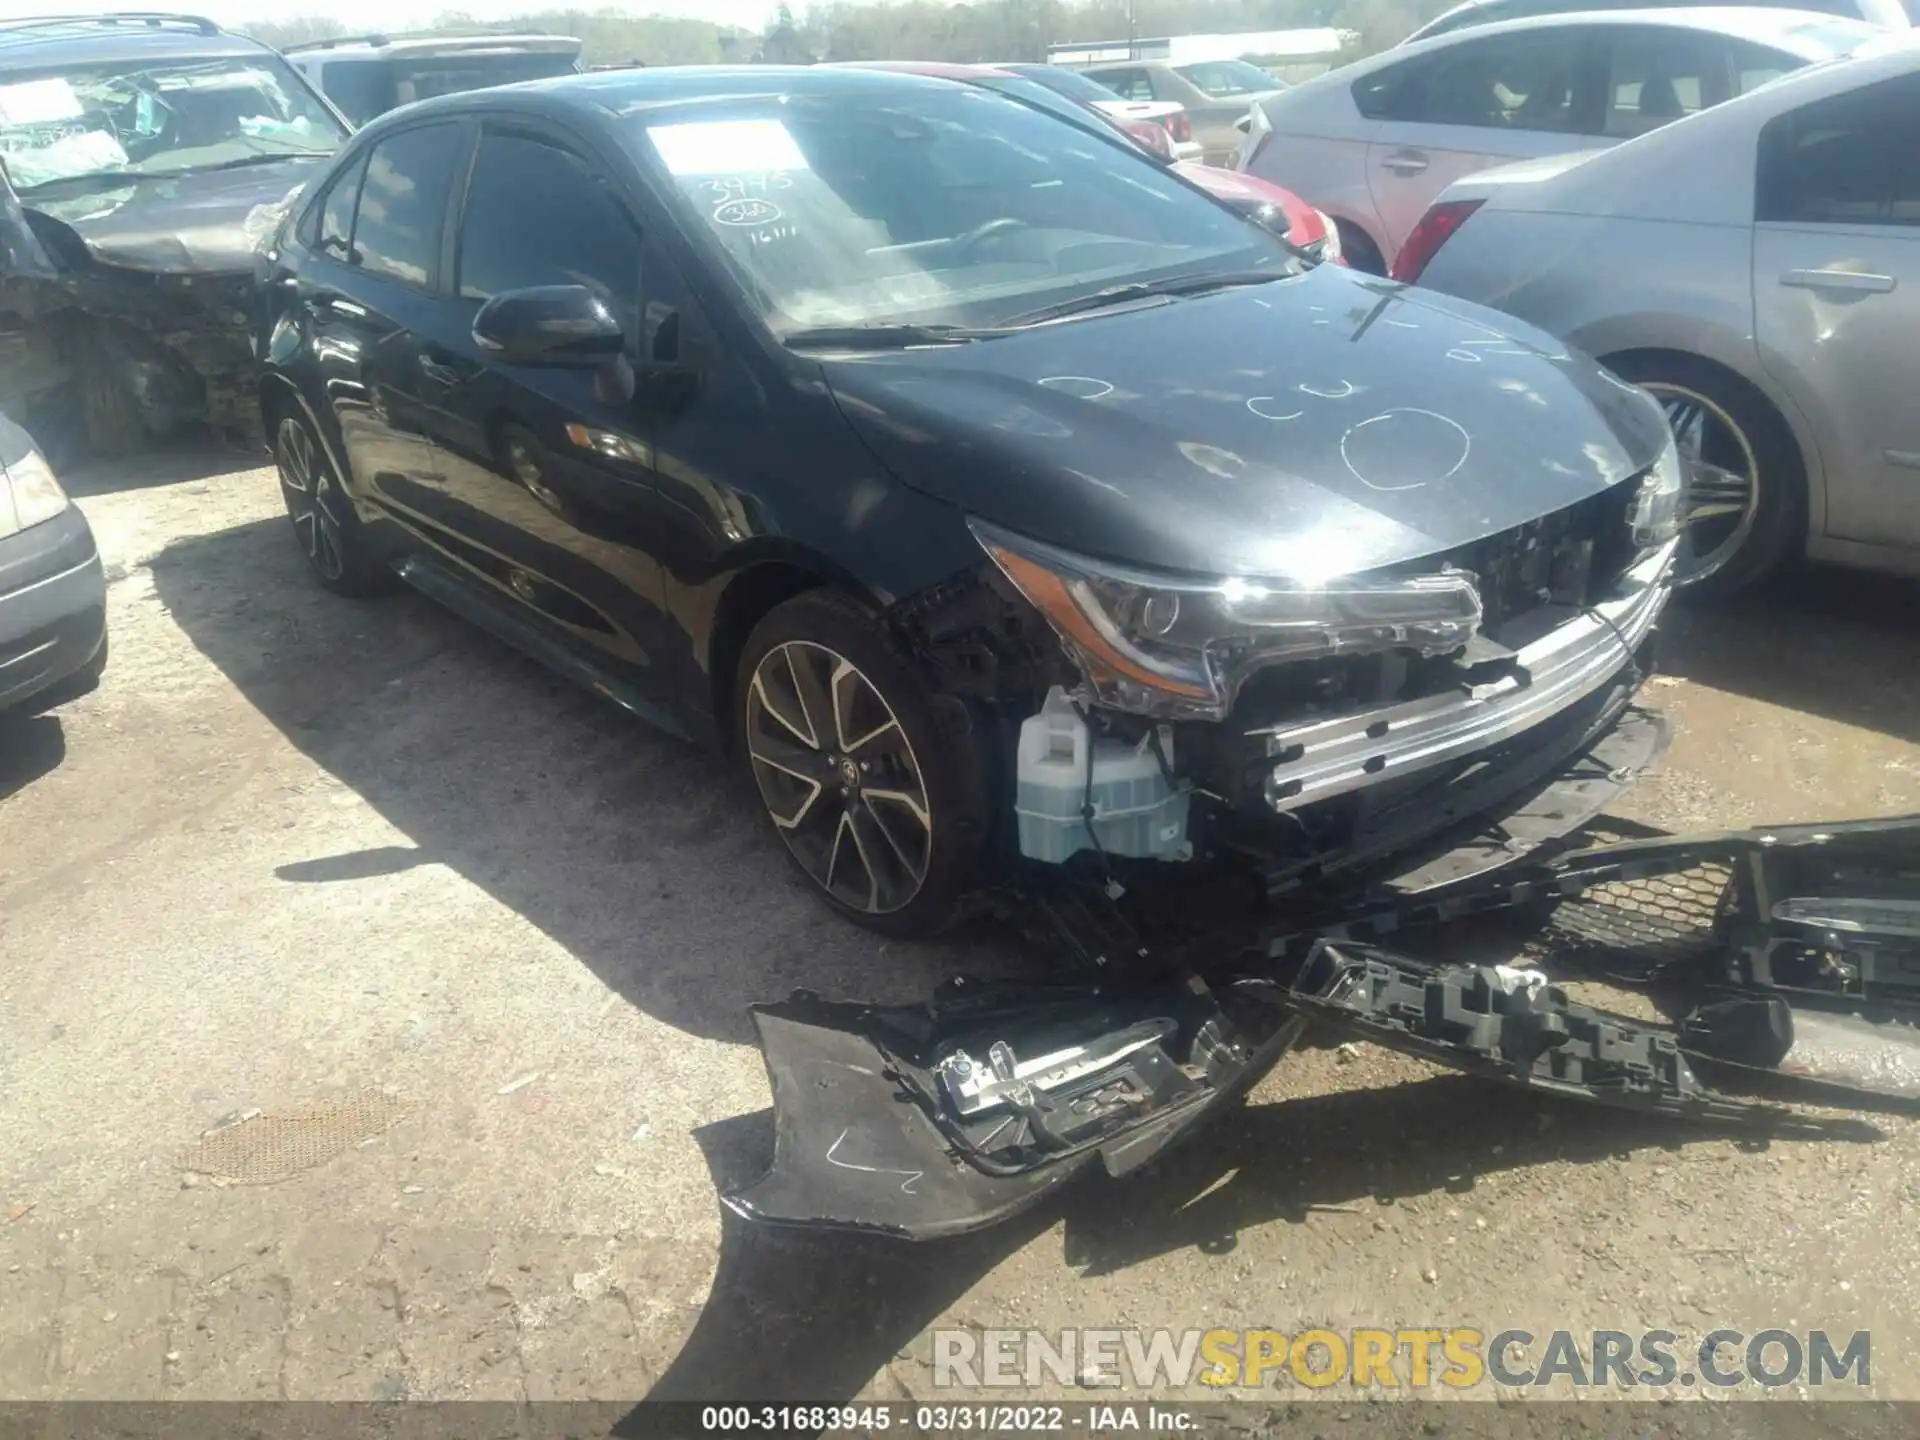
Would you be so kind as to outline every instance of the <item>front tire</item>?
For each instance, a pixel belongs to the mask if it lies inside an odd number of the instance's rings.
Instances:
[[[357,516],[322,443],[302,416],[287,413],[276,426],[274,449],[284,501],[308,568],[322,586],[335,593],[352,597],[372,596],[391,589],[395,582],[392,571],[370,554]]]
[[[1667,413],[1689,482],[1688,512],[1675,568],[1675,583],[1694,594],[1709,598],[1730,595],[1772,576],[1804,547],[1807,530],[1807,485],[1804,465],[1790,429],[1763,396],[1735,376],[1684,356],[1642,355],[1607,362],[1617,375],[1650,391]]]
[[[949,922],[973,874],[985,830],[986,786],[968,734],[960,734],[931,696],[930,687],[874,615],[830,591],[810,591],[773,609],[754,629],[741,656],[734,695],[737,742],[771,824],[797,869],[830,906],[857,924],[898,938],[933,933]]]
[[[87,324],[80,333],[81,364],[76,378],[87,453],[105,459],[126,457],[147,448],[149,438],[134,395],[124,382],[121,366],[116,363],[112,342],[99,324]]]
[[[1343,257],[1348,268],[1373,276],[1385,277],[1389,271],[1378,247],[1369,235],[1355,223],[1338,218],[1334,223],[1339,234]]]

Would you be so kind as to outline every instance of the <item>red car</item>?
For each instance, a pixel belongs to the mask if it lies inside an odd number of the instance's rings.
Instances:
[[[1250,175],[1186,160],[1177,161],[1169,130],[1157,121],[1117,116],[1036,81],[1027,74],[996,66],[938,62],[894,61],[835,62],[853,68],[877,69],[926,75],[976,85],[1032,102],[1039,100],[1094,115],[1126,135],[1188,181],[1281,234],[1287,242],[1313,260],[1343,264],[1337,230],[1327,216],[1288,191]],[[1285,219],[1284,230],[1276,221]]]

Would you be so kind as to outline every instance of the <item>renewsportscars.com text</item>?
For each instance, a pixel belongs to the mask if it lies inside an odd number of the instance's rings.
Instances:
[[[943,1388],[1031,1388],[1045,1384],[1106,1385],[1146,1391],[1189,1387],[1261,1389],[1285,1386],[1465,1390],[1488,1385],[1521,1389],[1565,1386],[1606,1390],[1871,1385],[1871,1338],[1868,1331],[1832,1336],[1823,1330],[1717,1330],[1689,1337],[1665,1330],[1526,1331],[1437,1326],[1429,1329],[1186,1330],[939,1330],[934,1333],[934,1385]]]

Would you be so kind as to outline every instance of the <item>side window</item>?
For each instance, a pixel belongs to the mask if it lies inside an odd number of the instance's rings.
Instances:
[[[1889,137],[1920,135],[1920,75],[1904,75],[1806,105],[1769,122],[1760,135],[1756,220],[1795,223],[1920,227],[1920,146],[1891,142]]]
[[[349,262],[351,254],[351,240],[355,215],[366,167],[366,156],[362,154],[336,178],[320,207],[318,229],[311,241],[319,251],[333,259]]]
[[[461,296],[481,300],[503,291],[541,285],[582,284],[596,291],[633,335],[639,302],[641,234],[607,183],[575,154],[531,135],[489,131],[482,136],[471,179],[459,243],[458,282]]]
[[[1569,28],[1550,32],[1464,40],[1443,53],[1408,63],[1389,85],[1369,95],[1362,93],[1366,80],[1356,86],[1356,101],[1367,118],[1516,130],[1570,132],[1577,128],[1576,86],[1588,31]]]
[[[326,63],[318,82],[340,110],[356,125],[362,125],[396,105],[389,63],[379,60],[334,60]]]
[[[1352,85],[1352,95],[1356,107],[1363,118],[1373,120],[1396,118],[1395,112],[1401,92],[1415,83],[1420,66],[1418,61],[1388,66],[1364,76]]]
[[[431,283],[439,251],[446,201],[463,140],[462,128],[450,123],[408,129],[377,142],[369,158],[353,233],[354,261],[368,272],[423,286]]]
[[[1609,57],[1603,134],[1616,138],[1632,138],[1728,99],[1731,58],[1727,44],[1708,37],[1683,33],[1664,27],[1614,27],[1602,42]]]

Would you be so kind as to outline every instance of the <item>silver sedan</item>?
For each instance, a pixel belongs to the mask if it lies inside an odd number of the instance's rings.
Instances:
[[[1395,276],[1504,310],[1554,333],[1655,393],[1665,405],[1692,475],[1691,519],[1679,578],[1724,593],[1754,582],[1796,556],[1920,575],[1920,68],[1920,31],[1875,41],[1846,59],[1807,68],[1617,148],[1504,167],[1456,181],[1435,203],[1396,259]]]

